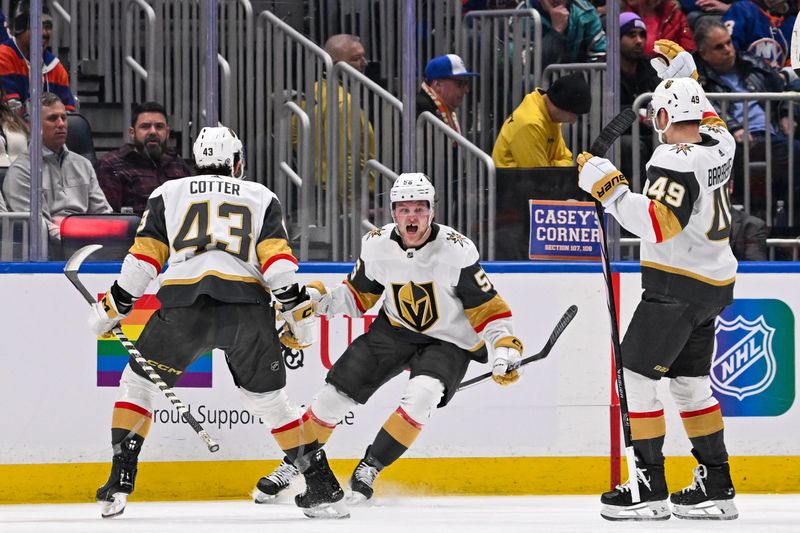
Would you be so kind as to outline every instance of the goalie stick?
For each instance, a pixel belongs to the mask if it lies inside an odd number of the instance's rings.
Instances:
[[[578,310],[577,305],[571,305],[561,317],[544,346],[539,352],[535,354],[522,359],[518,364],[507,370],[509,372],[533,362],[547,357],[560,336],[576,315]],[[493,372],[488,372],[464,381],[458,386],[457,392],[478,384],[491,378]]]
[[[601,201],[595,200],[598,227],[600,232],[600,243],[602,263],[608,307],[611,325],[612,348],[615,366],[615,375],[618,395],[619,399],[626,458],[632,499],[633,504],[641,501],[636,470],[635,456],[632,442],[630,420],[624,379],[617,319],[616,304],[613,289],[611,268],[608,254],[607,241],[604,224],[604,211]],[[627,129],[637,118],[636,113],[630,108],[626,108],[611,120],[603,129],[590,148],[591,155],[603,156],[618,137],[624,133]]]
[[[155,370],[149,364],[145,358],[123,332],[121,327],[117,325],[111,331],[125,348],[130,355],[148,376],[153,383],[158,386],[167,398],[181,414],[184,421],[190,425],[206,444],[210,452],[215,452],[219,450],[219,446],[201,426],[189,411],[188,407],[181,401]],[[94,252],[102,248],[100,244],[86,245],[75,252],[66,263],[64,269],[65,275],[90,305],[96,304],[96,300],[79,279],[78,272],[85,259]]]

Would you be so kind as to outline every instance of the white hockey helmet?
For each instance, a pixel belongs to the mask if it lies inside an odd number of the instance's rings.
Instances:
[[[392,210],[392,215],[394,219],[394,203],[402,201],[427,201],[430,209],[429,224],[433,217],[435,190],[429,178],[423,173],[401,173],[394,183],[390,191],[390,199]]]
[[[663,80],[656,88],[653,94],[651,102],[651,117],[654,129],[658,132],[660,137],[668,129],[671,124],[688,121],[701,121],[705,105],[705,95],[699,83],[691,78],[687,77]],[[657,118],[661,109],[666,110],[668,118],[666,124],[662,129],[658,129]]]
[[[197,168],[205,168],[224,167],[229,169],[232,176],[236,161],[241,161],[239,172],[235,177],[242,178],[244,163],[243,156],[243,144],[232,129],[225,127],[204,127],[200,132],[193,146],[193,154]]]

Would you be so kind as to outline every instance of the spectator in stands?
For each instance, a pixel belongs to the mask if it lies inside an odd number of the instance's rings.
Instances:
[[[45,220],[52,244],[60,243],[60,222],[66,215],[85,213],[111,213],[111,208],[98,184],[94,169],[86,158],[69,151],[65,145],[67,133],[67,120],[66,109],[59,96],[52,93],[44,93],[41,98],[42,116],[42,213]],[[28,211],[30,207],[31,167],[31,159],[29,154],[23,154],[18,157],[8,170],[3,186],[3,191],[9,211]]]
[[[647,41],[644,48],[646,54],[651,57],[655,57],[654,45],[655,41],[661,39],[667,39],[675,42],[689,52],[693,52],[696,46],[686,17],[676,0],[623,0],[621,10],[637,13],[645,23],[647,34]]]
[[[27,153],[29,140],[29,128],[26,122],[9,106],[7,101],[2,96],[2,88],[0,88],[0,169],[7,169],[16,159],[21,154]]]
[[[5,92],[5,98],[13,108],[17,108],[21,116],[27,118],[27,107],[30,93],[29,86],[30,29],[29,24],[30,11],[28,0],[20,0],[12,10],[10,20],[11,37],[0,44],[0,84]],[[75,111],[76,102],[69,85],[68,73],[64,67],[48,48],[52,30],[52,20],[48,8],[43,3],[42,26],[43,67],[42,74],[44,90],[56,94],[61,98],[67,111]]]
[[[5,14],[0,9],[0,42],[6,41],[9,37],[6,18]]]
[[[730,6],[737,0],[680,0],[681,9],[686,16],[690,26],[693,30],[700,18],[707,16],[712,16],[720,18],[730,9]]]
[[[576,123],[577,115],[589,113],[591,105],[591,95],[589,86],[581,73],[573,73],[557,79],[547,92],[539,88],[524,97],[522,102],[504,122],[494,146],[492,157],[497,168],[525,168],[574,165],[572,153],[565,144],[561,130],[561,123]]]
[[[604,28],[596,8],[587,0],[526,0],[528,6],[540,12],[542,23],[542,58],[543,68],[555,63],[564,63],[602,61],[605,57],[607,44]]]
[[[620,21],[620,108],[630,107],[638,96],[644,93],[652,92],[661,81],[645,53],[644,46],[647,39],[646,25],[638,14],[631,12],[622,12],[619,17]],[[652,132],[649,121],[640,115],[640,138],[638,143],[640,154],[640,175],[644,177],[644,165],[650,159],[652,143],[649,136]],[[628,177],[632,177],[632,160],[630,156],[633,145],[630,127],[627,132],[621,138],[621,145],[623,156],[620,170]]]
[[[418,116],[425,111],[431,112],[442,120],[458,133],[462,132],[455,112],[463,103],[464,98],[470,90],[471,79],[480,74],[467,71],[462,59],[454,53],[435,57],[428,62],[425,68],[423,81],[416,99],[416,111]]]
[[[731,230],[729,238],[730,245],[737,260],[756,261],[764,261],[768,260],[766,239],[768,235],[768,228],[765,221],[747,213],[742,205],[733,205],[731,211]],[[728,180],[729,196],[733,195],[734,180]]]
[[[797,89],[798,83],[790,67],[780,71],[754,55],[736,50],[733,45],[732,38],[724,24],[711,18],[705,18],[699,21],[695,32],[698,48],[695,57],[701,84],[707,92],[731,92],[738,93],[761,92],[780,92]],[[749,144],[751,160],[765,161],[767,135],[771,137],[773,189],[773,199],[786,198],[788,190],[788,155],[790,149],[786,133],[795,126],[793,120],[787,116],[786,106],[773,103],[774,116],[766,116],[764,106],[754,99],[747,103],[746,111],[743,102],[731,102],[724,111],[717,103],[713,102],[721,118],[725,120],[729,129],[738,143],[743,143],[746,136]],[[751,212],[763,218],[765,212],[764,191],[751,190]],[[794,153],[794,182],[796,189],[800,185],[800,139],[795,139],[792,149]],[[734,166],[737,192],[743,190],[741,168],[738,164]],[[748,131],[743,130],[745,113],[748,119]],[[737,158],[742,151],[738,149]]]
[[[339,154],[344,153],[344,160],[340,160],[338,174],[339,180],[338,189],[340,199],[350,197],[350,190],[353,186],[353,176],[359,176],[367,159],[373,158],[375,153],[374,134],[372,126],[364,112],[360,110],[357,125],[344,113],[348,110],[354,112],[350,101],[352,97],[338,86],[339,134],[340,147]],[[331,57],[334,64],[345,62],[363,74],[368,63],[364,48],[358,35],[338,34],[330,37],[324,45],[324,49]],[[328,135],[327,131],[328,125],[327,100],[328,80],[322,80],[314,85],[314,98],[318,104],[314,108],[315,116],[314,121],[319,120],[323,129],[322,143],[315,139],[315,175],[323,184],[327,184],[327,148],[324,140]],[[292,117],[292,144],[298,146],[299,140],[297,119]],[[353,157],[356,143],[352,139],[360,139],[358,156]],[[293,218],[297,213],[287,213],[288,218]],[[321,113],[321,118],[317,117],[316,112]]]
[[[354,35],[346,34],[338,34],[330,37],[326,42],[324,46],[325,51],[330,55],[334,64],[344,61],[363,74],[368,64],[364,47],[359,37]]]
[[[730,32],[736,49],[750,53],[765,60],[773,67],[782,68],[787,62],[795,19],[794,15],[788,16],[789,7],[786,0],[737,0],[725,14],[722,19]]]
[[[192,170],[183,159],[167,146],[170,133],[166,111],[161,104],[154,102],[148,102],[134,107],[129,132],[130,142],[101,158],[97,167],[97,180],[114,212],[128,211],[141,216],[145,208],[148,197],[155,189],[166,181],[192,175]]]

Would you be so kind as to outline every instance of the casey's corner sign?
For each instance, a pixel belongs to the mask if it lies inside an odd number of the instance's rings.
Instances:
[[[543,200],[529,200],[530,220],[529,259],[558,260],[600,260],[600,237],[594,204],[590,202]]]

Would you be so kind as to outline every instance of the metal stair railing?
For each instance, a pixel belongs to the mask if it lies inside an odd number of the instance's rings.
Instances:
[[[540,14],[534,9],[505,10],[471,11],[464,16],[460,44],[458,49],[468,71],[474,71],[480,74],[472,83],[462,115],[462,133],[483,150],[491,151],[503,121],[532,89],[541,82],[541,56],[542,26]]]
[[[487,260],[495,260],[496,169],[492,158],[433,114],[427,111],[420,114],[417,120],[417,168],[428,175],[433,182],[438,197],[436,219],[452,227],[472,239],[482,257]]]

